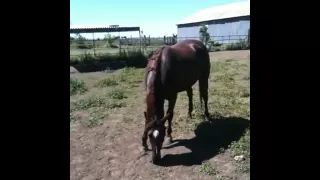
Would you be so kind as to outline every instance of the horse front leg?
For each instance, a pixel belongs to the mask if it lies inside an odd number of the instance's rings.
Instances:
[[[141,140],[142,138],[142,142],[140,150],[142,154],[145,154],[148,149],[147,142],[147,137],[148,139],[147,134],[147,133],[148,132],[144,131]]]
[[[142,154],[145,154],[148,149],[147,142],[148,137],[147,134],[148,132],[146,130],[146,128],[145,128],[143,133],[142,136],[141,140],[142,140],[141,148],[140,149]],[[145,126],[146,126],[147,122],[146,120],[145,122]]]
[[[167,114],[170,113],[170,115],[168,119],[167,137],[167,139],[165,143],[165,145],[170,145],[172,142],[172,134],[171,136],[172,130],[172,121],[174,112],[174,108],[176,103],[177,98],[177,94],[174,95],[172,95],[169,99],[168,97],[169,104],[168,102],[168,107]]]
[[[188,116],[190,118],[192,118],[193,104],[193,91],[191,86],[190,88],[189,88],[186,90],[188,98],[189,103]]]

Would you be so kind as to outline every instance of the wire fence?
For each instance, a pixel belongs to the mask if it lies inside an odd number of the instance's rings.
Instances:
[[[130,51],[141,50],[145,52],[149,52],[154,50],[159,47],[165,45],[172,45],[179,41],[187,39],[200,39],[200,37],[178,37],[174,36],[168,37],[165,36],[156,38],[152,37],[147,37],[142,37],[133,38],[103,39],[90,39],[92,40],[84,39],[70,39],[70,56],[72,57],[81,55],[86,54],[92,54],[94,55],[110,53],[117,53],[120,51]],[[229,36],[211,36],[209,42],[208,40],[208,45],[213,47],[213,46],[217,47],[229,45],[248,40],[248,35],[231,35]]]

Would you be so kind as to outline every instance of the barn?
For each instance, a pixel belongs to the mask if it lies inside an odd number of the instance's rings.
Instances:
[[[247,37],[250,26],[250,1],[246,1],[244,2],[240,2],[228,4],[227,5],[217,6],[201,10],[184,19],[181,23],[177,24],[177,35],[178,41],[186,39],[199,39],[199,31],[202,24],[206,24],[207,28],[212,40],[218,41],[220,43],[230,43],[238,41]]]

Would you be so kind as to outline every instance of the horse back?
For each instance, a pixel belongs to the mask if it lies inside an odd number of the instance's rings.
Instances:
[[[174,92],[179,92],[184,91],[191,86],[196,83],[202,73],[209,70],[208,66],[210,66],[210,62],[208,53],[207,48],[203,45],[201,41],[191,40],[185,40],[187,41],[182,41],[172,46],[165,47],[162,52],[161,63],[161,79],[162,83],[167,91]]]

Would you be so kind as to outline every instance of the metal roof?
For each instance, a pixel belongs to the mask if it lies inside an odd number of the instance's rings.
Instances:
[[[70,33],[89,33],[104,32],[108,33],[113,32],[121,32],[136,31],[140,31],[140,27],[105,27],[89,26],[85,26],[81,28],[80,27],[76,28],[72,27],[74,28],[70,27]]]
[[[199,22],[214,20],[229,18],[236,17],[245,16],[250,15],[250,0],[247,0],[249,1],[233,3],[225,5],[217,6],[201,10],[193,14],[178,24],[176,25],[185,24]]]

